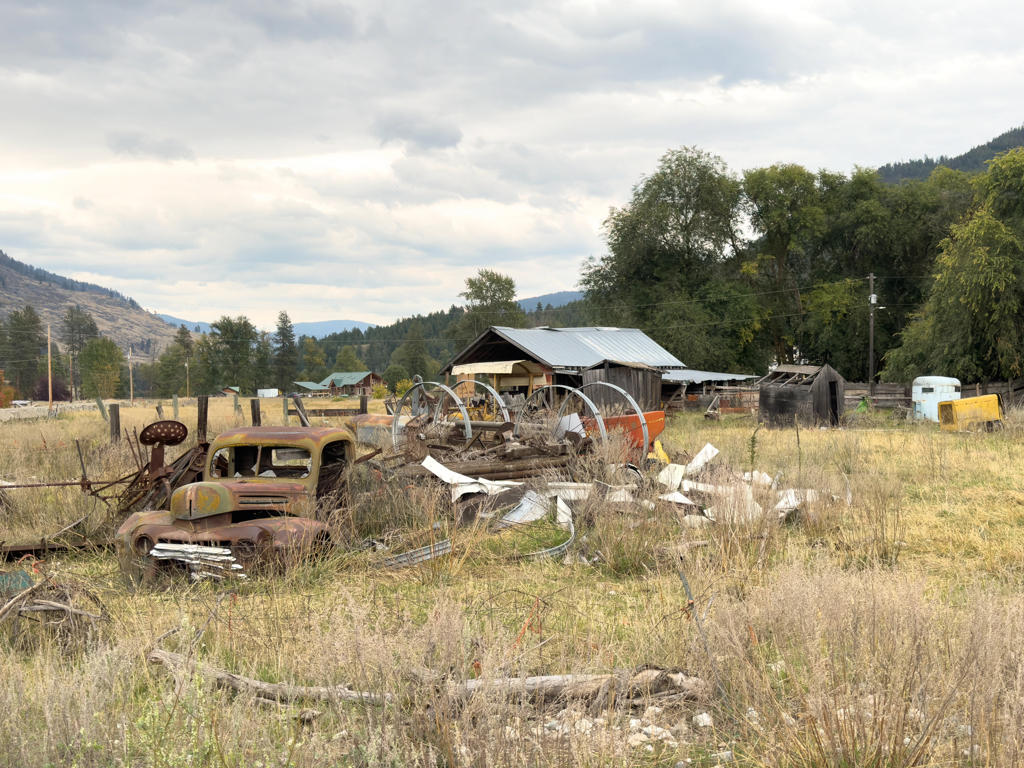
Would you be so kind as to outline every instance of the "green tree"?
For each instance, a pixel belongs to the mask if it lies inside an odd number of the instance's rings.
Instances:
[[[118,392],[126,362],[123,352],[114,342],[106,338],[94,338],[85,345],[79,357],[83,383],[83,392],[88,397],[101,397],[105,399],[115,397]]]
[[[422,324],[414,320],[409,326],[404,344],[392,355],[391,365],[403,366],[411,375],[419,375],[426,379],[433,377],[439,366],[427,353]]]
[[[275,386],[283,392],[291,391],[293,381],[298,377],[299,359],[293,325],[286,311],[282,310],[279,314],[274,335],[273,360],[274,378]]]
[[[77,364],[79,355],[84,348],[88,341],[99,336],[99,330],[92,315],[77,305],[67,306],[59,328],[60,336],[71,358],[71,393],[81,386],[81,378]]]
[[[211,341],[216,349],[219,371],[224,380],[219,383],[223,386],[238,386],[243,394],[253,394],[255,386],[254,349],[259,336],[257,329],[246,316],[233,317],[223,316],[211,325]]]
[[[394,393],[397,382],[412,378],[404,366],[397,364],[392,364],[387,367],[382,376],[390,391]]]
[[[1024,180],[1024,148],[998,155],[990,164],[988,173],[974,180],[979,206],[972,214],[951,228],[949,237],[942,242],[933,288],[924,309],[903,335],[903,345],[887,354],[886,380],[906,381],[923,374],[955,376],[965,381],[999,379],[1020,376],[1024,367]]]
[[[823,191],[838,180],[834,175],[823,173],[819,177],[797,164],[777,164],[769,167],[749,170],[744,173],[743,190],[747,202],[751,226],[761,237],[753,247],[753,259],[744,266],[748,273],[766,276],[769,286],[765,303],[769,310],[771,338],[775,358],[780,362],[793,363],[802,306],[800,284],[808,273],[808,255],[812,252],[814,243],[826,232],[827,214]]]
[[[177,331],[173,343],[178,345],[181,349],[185,359],[191,360],[194,350],[195,343],[191,332],[182,323]]]
[[[23,396],[29,395],[37,377],[40,361],[46,350],[46,339],[45,328],[32,306],[26,305],[23,310],[15,310],[10,313],[7,320],[7,354],[8,358],[7,371],[7,378]]]
[[[274,382],[273,357],[273,347],[271,334],[261,331],[256,342],[253,359],[253,367],[254,385],[255,389],[264,388],[270,388]]]
[[[186,384],[186,372],[185,365],[188,358],[181,344],[176,341],[167,347],[159,357],[156,366],[155,378],[158,383],[158,390],[161,397],[168,397],[174,395],[184,396],[189,388]],[[191,375],[193,371],[189,371],[189,384],[191,384]]]
[[[326,367],[326,356],[323,350],[312,337],[302,337],[302,353],[304,369],[302,374],[305,381],[320,382],[330,373]]]
[[[458,295],[466,300],[464,314],[446,330],[446,336],[462,344],[470,342],[490,326],[499,326],[520,328],[528,326],[527,315],[515,300],[516,284],[512,277],[487,269],[479,269],[476,277],[465,278],[466,289]],[[416,323],[422,338],[422,326],[417,319]],[[414,366],[406,365],[409,370],[414,370]]]
[[[629,202],[621,208],[611,208],[603,227],[608,253],[585,264],[580,282],[592,323],[640,328],[691,367],[733,370],[763,370],[769,356],[763,347],[762,330],[764,310],[750,295],[757,290],[754,277],[741,275],[741,254],[745,246],[740,234],[741,184],[720,158],[692,146],[663,154],[655,171],[634,186]]]
[[[366,365],[359,359],[355,350],[352,346],[344,346],[338,353],[334,363],[333,371],[338,372],[361,372],[367,370]]]

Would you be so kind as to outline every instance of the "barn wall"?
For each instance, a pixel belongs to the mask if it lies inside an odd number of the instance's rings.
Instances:
[[[604,381],[624,389],[636,400],[642,411],[653,411],[659,409],[661,400],[662,376],[660,372],[646,369],[637,369],[620,366],[616,367],[588,369],[582,372],[583,385],[599,381]],[[589,387],[585,393],[603,410],[626,405],[623,397],[618,393],[605,387]]]
[[[813,395],[813,410],[816,423],[830,424],[829,403],[829,382],[835,382],[837,390],[837,419],[841,421],[845,413],[845,381],[839,373],[826,364],[813,381],[811,388]]]

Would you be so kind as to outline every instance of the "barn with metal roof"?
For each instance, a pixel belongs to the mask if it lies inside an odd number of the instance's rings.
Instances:
[[[453,368],[470,364],[517,360],[527,360],[540,364],[557,375],[577,377],[581,371],[608,360],[642,365],[663,370],[686,368],[685,364],[638,329],[607,327],[556,328],[545,327],[526,329],[494,326],[487,329],[461,351],[440,370],[442,374],[451,373]]]

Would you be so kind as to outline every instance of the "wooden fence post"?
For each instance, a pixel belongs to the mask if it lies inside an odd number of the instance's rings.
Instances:
[[[368,396],[364,394],[360,396],[359,414],[366,414],[368,411]]]
[[[205,442],[207,438],[207,430],[208,412],[209,396],[203,395],[197,397],[198,416],[197,419],[197,438],[198,442]]]
[[[156,407],[156,411],[159,419],[164,421],[164,414],[162,406],[162,404],[158,403]]]
[[[235,414],[241,414],[241,407],[239,401],[239,396],[237,393],[233,395],[233,406]]]
[[[107,408],[101,397],[97,397],[96,400],[97,406],[104,420],[109,422],[109,420]]]
[[[112,404],[108,407],[109,413],[109,418],[111,442],[114,443],[119,442],[120,438],[119,404]]]
[[[250,408],[251,412],[252,426],[256,427],[261,426],[260,399],[250,399]]]
[[[283,422],[284,426],[289,426],[289,400],[286,396],[282,398],[283,408]]]
[[[310,427],[310,423],[299,395],[295,395],[292,399],[293,399],[300,422],[303,427]]]
[[[174,394],[172,397],[173,416],[175,420],[179,420],[179,398],[177,394]]]

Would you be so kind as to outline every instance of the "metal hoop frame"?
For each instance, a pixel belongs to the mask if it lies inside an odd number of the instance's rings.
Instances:
[[[472,430],[467,412],[460,398],[447,386],[438,382],[421,382],[409,389],[402,398],[395,410],[392,426],[392,433],[393,447],[397,449],[399,445],[398,430],[401,413],[412,393],[418,389],[422,389],[424,394],[428,394],[425,389],[427,385],[442,389],[449,395],[458,406],[463,418],[463,431],[467,441],[472,438]],[[440,404],[435,407],[435,419]]]
[[[545,386],[535,390],[526,400],[520,412],[520,418],[517,419],[515,428],[513,432],[514,437],[519,438],[519,426],[522,422],[522,415],[525,411],[530,401],[540,393],[549,390],[561,389],[568,390],[570,394],[566,398],[561,407],[558,414],[558,420],[561,419],[564,408],[572,394],[577,394],[591,410],[595,417],[601,437],[602,441],[607,440],[607,433],[604,422],[599,410],[591,399],[579,392],[579,388],[573,388],[566,385],[559,385],[555,384]]]
[[[622,394],[633,408],[639,417],[643,433],[644,441],[643,451],[645,456],[650,443],[646,419],[643,412],[636,401],[628,392],[614,384],[602,381],[596,381],[583,385],[575,390],[578,394],[582,390],[597,385],[602,385],[610,388]],[[558,419],[561,419],[567,400],[560,409],[558,415]],[[580,397],[585,397],[581,393]]]

